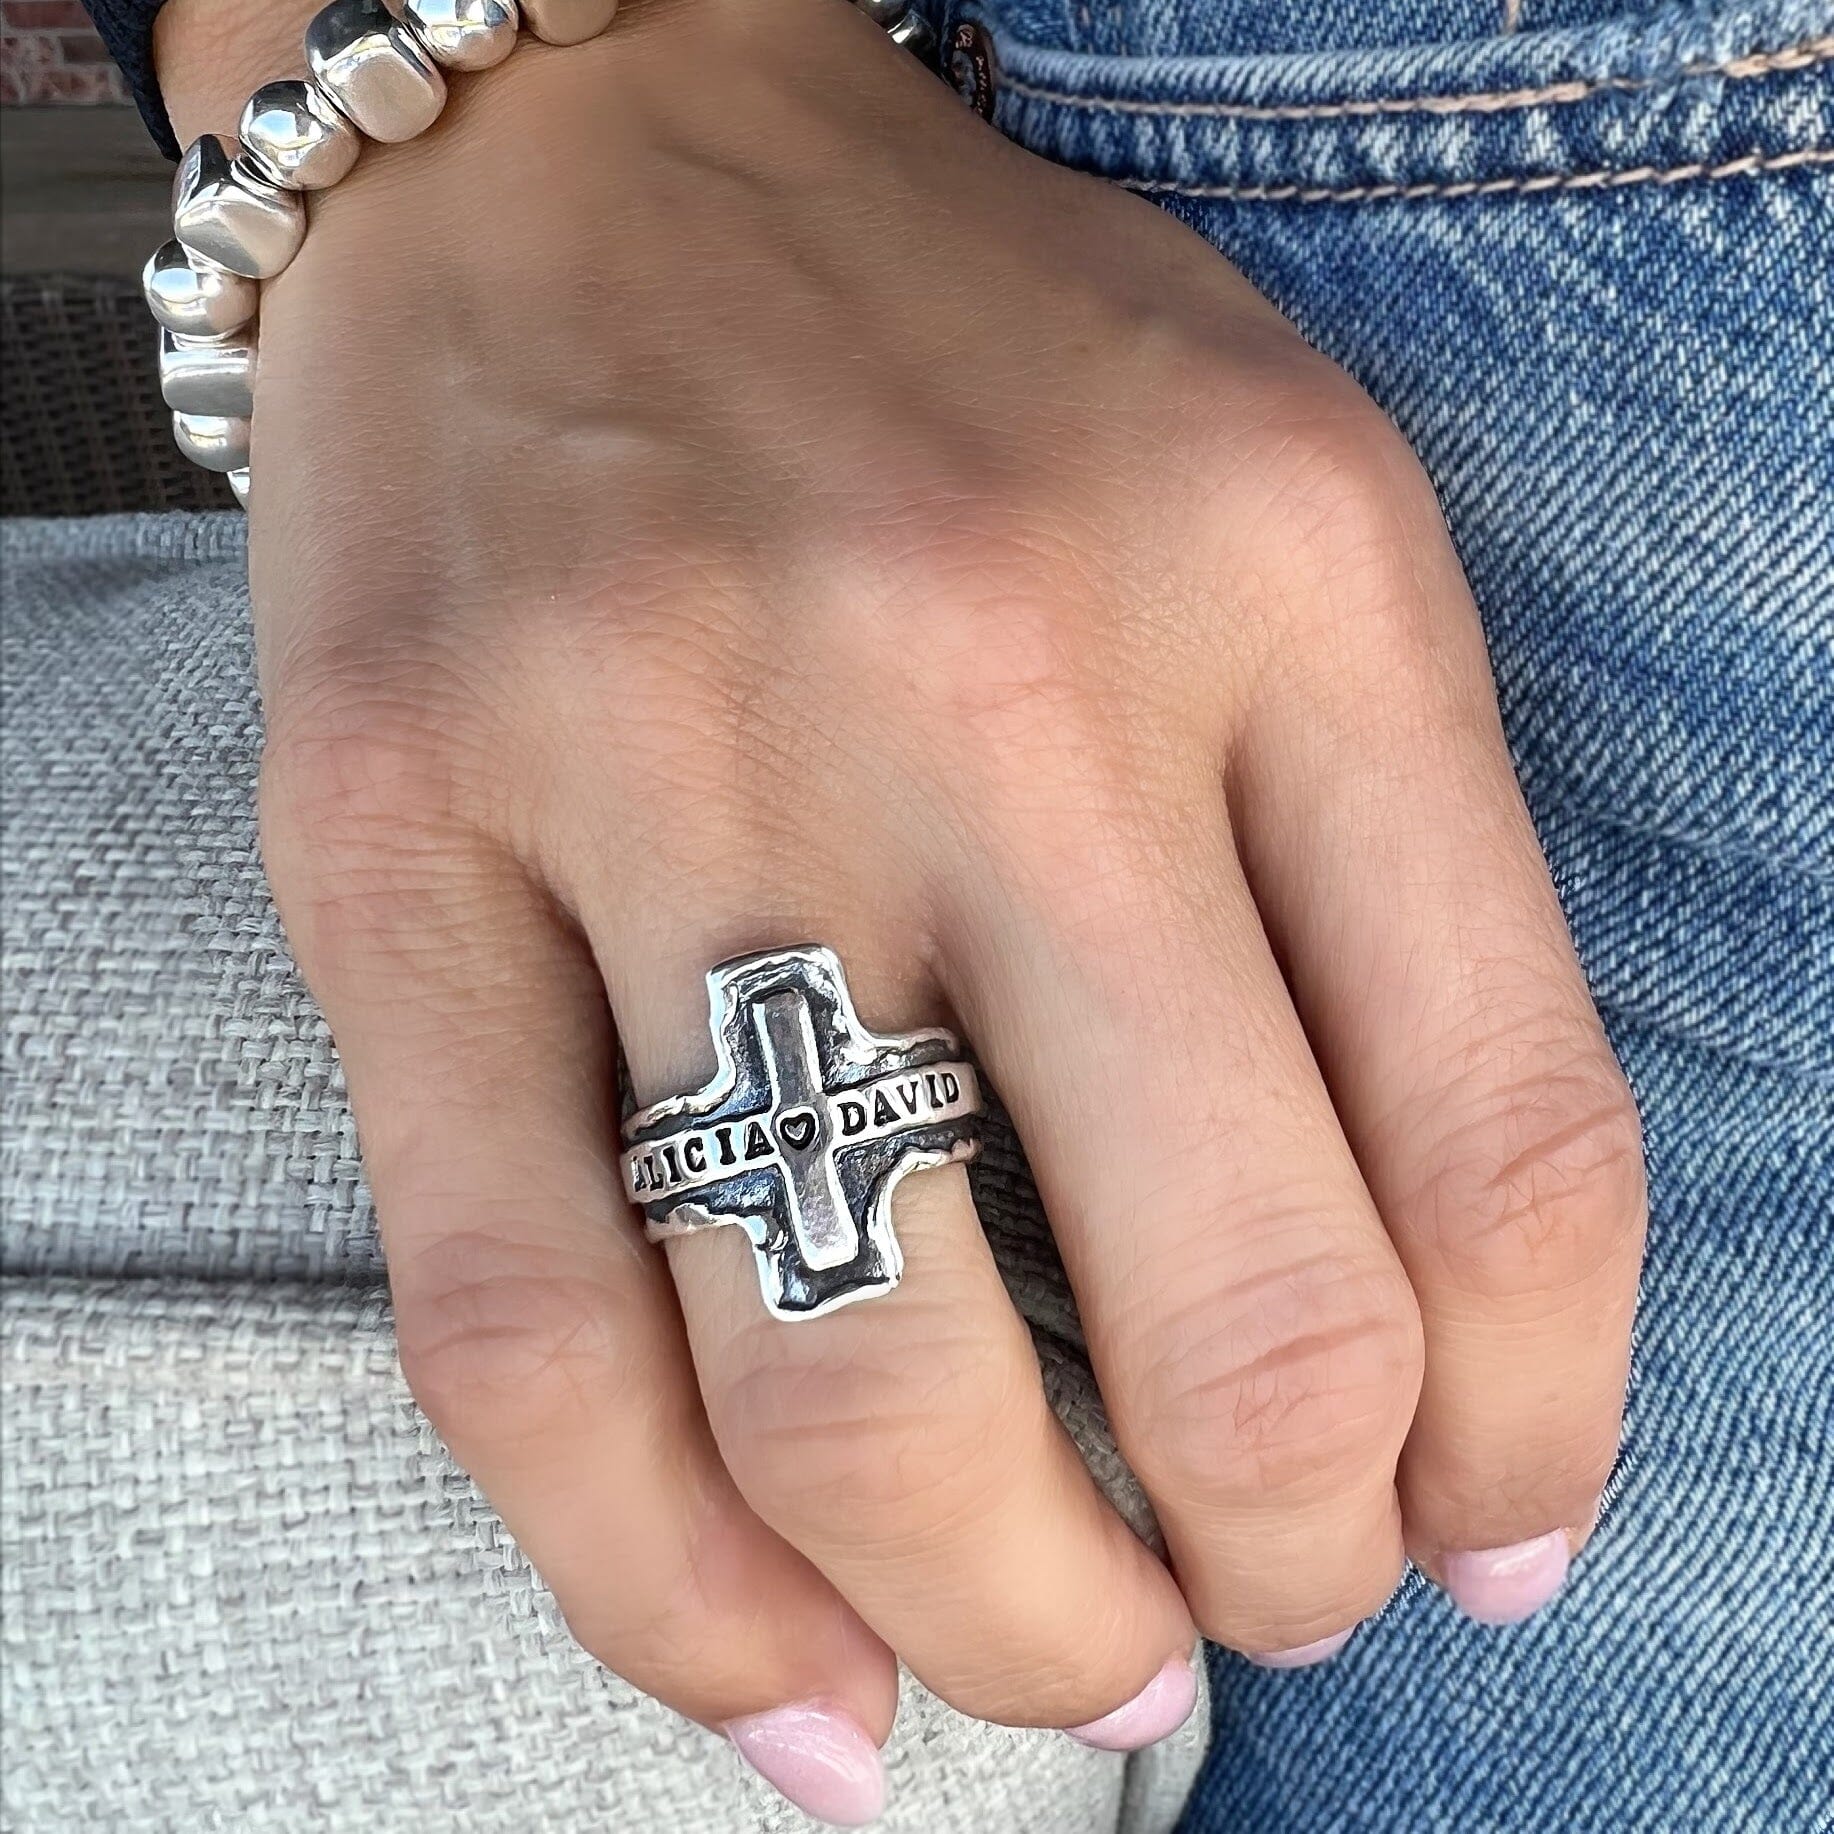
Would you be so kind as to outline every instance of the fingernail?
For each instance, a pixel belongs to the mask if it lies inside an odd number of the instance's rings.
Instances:
[[[862,1827],[876,1820],[885,1807],[885,1775],[879,1749],[863,1727],[846,1711],[830,1703],[810,1700],[729,1721],[723,1729],[746,1763],[797,1808],[820,1820],[842,1827]]]
[[[1480,1623],[1499,1626],[1520,1622],[1541,1608],[1558,1592],[1567,1574],[1570,1557],[1567,1533],[1558,1529],[1535,1539],[1503,1548],[1452,1553],[1443,1557],[1441,1578],[1444,1589],[1463,1612]]]
[[[1175,1657],[1133,1699],[1091,1722],[1067,1729],[1067,1735],[1081,1744],[1106,1751],[1131,1752],[1158,1742],[1177,1730],[1190,1716],[1197,1698],[1197,1677],[1189,1659]]]
[[[1303,1668],[1324,1662],[1336,1654],[1347,1644],[1354,1632],[1352,1628],[1292,1649],[1248,1656],[1248,1661],[1260,1667],[1279,1670]]]

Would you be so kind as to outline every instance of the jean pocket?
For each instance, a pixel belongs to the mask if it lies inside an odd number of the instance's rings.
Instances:
[[[1239,54],[1164,52],[1126,57],[1039,44],[1016,33],[1002,0],[950,0],[944,24],[956,49],[976,41],[986,106],[1004,132],[1036,152],[1151,195],[1243,202],[1358,202],[1669,184],[1834,164],[1834,7],[1825,0],[1766,0],[1726,7],[1674,6],[1600,23],[1439,43]]]

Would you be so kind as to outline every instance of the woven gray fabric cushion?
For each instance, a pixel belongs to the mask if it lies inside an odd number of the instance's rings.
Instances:
[[[167,516],[10,524],[4,533],[6,926],[4,1788],[7,1825],[19,1833],[440,1834],[787,1831],[812,1826],[750,1779],[721,1741],[638,1696],[576,1650],[525,1560],[411,1405],[395,1365],[379,1251],[331,1040],[292,966],[257,865],[252,808],[258,745],[240,518]],[[910,1683],[888,1758],[894,1801],[884,1826],[917,1834],[1154,1834],[1171,1826],[1203,1753],[1204,1715],[1157,1751],[1127,1760],[962,1719]],[[1109,1439],[1035,1197],[1009,1133],[997,1128],[976,1180],[991,1235],[1037,1340],[1049,1391],[1102,1481],[1145,1533],[1151,1522]]]

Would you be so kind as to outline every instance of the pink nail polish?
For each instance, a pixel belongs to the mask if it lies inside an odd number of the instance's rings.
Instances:
[[[1263,1668],[1279,1670],[1309,1667],[1326,1661],[1336,1654],[1347,1644],[1354,1632],[1354,1627],[1293,1649],[1248,1656],[1252,1663]]]
[[[808,1700],[730,1721],[722,1728],[747,1764],[796,1807],[819,1820],[841,1827],[862,1827],[877,1819],[885,1806],[885,1776],[879,1749],[861,1725],[843,1709],[829,1702]]]
[[[1570,1556],[1566,1531],[1556,1530],[1535,1539],[1503,1548],[1451,1553],[1442,1558],[1442,1586],[1462,1612],[1480,1623],[1497,1626],[1521,1622],[1545,1605],[1558,1592],[1567,1574]]]
[[[1168,1662],[1136,1696],[1116,1709],[1088,1723],[1067,1729],[1067,1735],[1081,1744],[1108,1751],[1129,1753],[1160,1741],[1178,1729],[1189,1718],[1197,1698],[1197,1678],[1190,1660],[1180,1657]]]

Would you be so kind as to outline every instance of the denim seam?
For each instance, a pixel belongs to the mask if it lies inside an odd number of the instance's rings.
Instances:
[[[1777,852],[1769,839],[1706,839],[1666,819],[1633,821],[1616,814],[1608,803],[1582,786],[1564,781],[1549,783],[1539,779],[1527,787],[1535,808],[1556,811],[1591,827],[1606,829],[1632,843],[1652,842],[1686,855],[1692,861],[1707,867],[1746,867],[1825,899],[1834,900],[1834,865],[1824,862],[1819,827],[1808,837],[1816,850],[1808,855]]]
[[[1145,99],[1090,96],[1031,84],[1010,75],[1000,79],[1000,90],[1026,99],[1086,110],[1172,119],[1228,119],[1262,121],[1332,120],[1420,113],[1442,115],[1497,113],[1576,103],[1601,94],[1633,93],[1698,80],[1718,79],[1738,80],[1799,72],[1834,59],[1834,38],[1820,37],[1774,52],[1752,54],[1715,64],[1688,65],[1663,75],[1644,77],[1617,76],[1571,81],[1531,88],[1474,92],[1447,96],[1397,97],[1315,104],[1175,103]]]
[[[1724,1041],[1703,1030],[1657,1015],[1647,1006],[1593,989],[1594,1005],[1620,1049],[1624,1032],[1633,1031],[1653,1040],[1682,1047],[1724,1066],[1755,1071],[1765,1076],[1818,1089],[1834,1090],[1834,1073],[1772,1054],[1747,1049]],[[1641,1097],[1633,1082],[1633,1093]]]
[[[1640,184],[1671,185],[1692,181],[1742,177],[1791,169],[1834,164],[1834,147],[1812,147],[1776,154],[1752,154],[1715,165],[1698,163],[1662,168],[1647,166],[1484,180],[1408,184],[1386,183],[1333,188],[1296,185],[1248,186],[1184,184],[1173,181],[1120,180],[1121,187],[1146,195],[1249,202],[1347,203],[1461,198],[1560,191],[1612,190]]]

